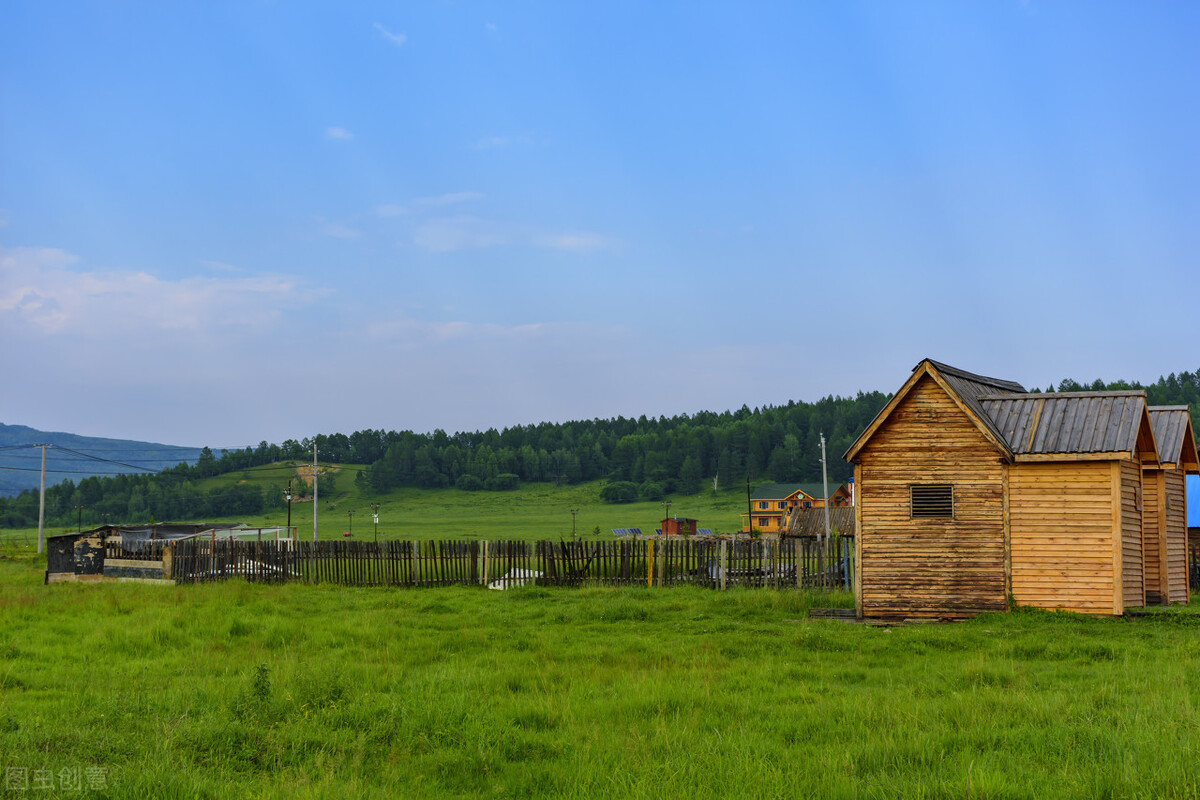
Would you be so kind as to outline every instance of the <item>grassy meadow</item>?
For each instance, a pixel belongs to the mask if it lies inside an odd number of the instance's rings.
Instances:
[[[104,782],[87,796],[143,798],[491,797],[1200,798],[1200,627],[1199,606],[1126,621],[1037,612],[988,615],[961,624],[879,628],[805,618],[811,606],[851,605],[850,596],[767,590],[633,589],[407,590],[231,583],[179,587],[124,584],[41,586],[41,563],[18,547],[0,550],[0,752],[5,770],[89,769]],[[60,790],[9,791],[7,796],[80,796]]]
[[[482,491],[402,489],[379,495],[365,495],[354,484],[354,478],[361,465],[334,465],[336,491],[330,494],[318,484],[318,526],[321,539],[339,539],[350,528],[355,539],[372,539],[371,503],[380,502],[380,538],[403,539],[450,539],[465,538],[530,540],[572,538],[572,509],[577,509],[575,529],[578,536],[593,538],[598,526],[601,538],[613,538],[611,529],[638,527],[649,534],[658,526],[665,513],[661,502],[607,503],[600,500],[601,482],[557,486],[552,483],[528,483],[513,491]],[[745,490],[736,490],[669,496],[671,514],[698,519],[700,526],[723,532],[739,530],[746,507]],[[281,464],[232,472],[197,483],[205,491],[230,483],[250,483],[278,496],[291,477],[299,486],[300,474],[281,469]],[[199,520],[158,520],[176,522],[243,522],[252,526],[285,525],[287,518],[286,506],[262,514]],[[313,506],[309,498],[292,504],[292,522],[301,537],[312,538]],[[36,530],[0,530],[0,542],[36,542]],[[47,536],[75,530],[76,526],[47,526]],[[114,524],[143,523],[149,520],[109,520]]]

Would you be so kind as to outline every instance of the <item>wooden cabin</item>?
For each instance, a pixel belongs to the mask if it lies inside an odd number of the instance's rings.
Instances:
[[[1186,496],[1186,474],[1200,474],[1200,465],[1188,405],[1150,407],[1149,412],[1159,455],[1159,463],[1145,467],[1143,476],[1144,494],[1143,545],[1145,564],[1146,602],[1150,604],[1187,603],[1190,598],[1188,574],[1188,538]]]
[[[791,515],[810,509],[824,508],[826,501],[823,483],[772,483],[762,485],[755,489],[750,499],[752,513],[742,514],[742,532],[749,533],[754,529],[766,534],[779,534],[788,529]],[[844,484],[836,484],[830,489],[828,501],[831,507],[845,507],[851,504],[850,489]]]
[[[1029,394],[1015,382],[981,376],[925,359],[845,455],[856,471],[856,604],[859,617],[957,617],[1007,609],[1010,596],[1018,604],[1096,614],[1118,614],[1146,603],[1143,564],[1143,471],[1158,467],[1158,455],[1144,391]]]
[[[663,535],[683,535],[688,536],[697,534],[698,520],[690,518],[669,517],[662,520],[660,529]]]

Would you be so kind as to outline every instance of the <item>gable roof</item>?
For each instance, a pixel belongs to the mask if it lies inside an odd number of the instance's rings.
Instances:
[[[1013,456],[1005,439],[985,411],[980,401],[982,397],[1000,392],[1025,394],[1025,390],[1019,383],[975,374],[926,358],[915,367],[910,377],[889,401],[844,455],[845,460],[851,461],[915,386],[922,377],[928,376],[941,386],[951,398],[994,446],[1008,457]]]
[[[778,483],[764,484],[753,491],[751,500],[784,500],[797,492],[801,492],[809,497],[819,500],[824,498],[824,491],[823,484],[819,482],[811,483]],[[830,482],[830,496],[834,494],[845,484],[842,482]]]
[[[782,500],[798,491],[803,491],[806,484],[794,483],[772,483],[762,485],[753,491],[751,498],[753,500]]]
[[[1159,448],[1159,457],[1162,462],[1182,464],[1188,472],[1200,472],[1200,459],[1197,455],[1197,448],[1191,424],[1189,405],[1177,405],[1175,406],[1151,406],[1148,410],[1156,441]]]
[[[914,370],[912,375],[846,453],[845,459],[852,460],[921,378],[927,375],[940,385],[979,429],[1007,458],[1060,456],[1077,458],[1115,453],[1132,453],[1139,445],[1144,453],[1157,455],[1156,430],[1151,424],[1145,391],[1027,393],[1019,383],[977,375],[925,358]]]
[[[1012,394],[985,395],[980,400],[985,411],[1007,441],[1014,455],[1050,454],[1077,455],[1103,453],[1132,452],[1141,440],[1143,450],[1154,451],[1153,433],[1149,426],[1145,393],[1141,391],[1113,391],[1109,392],[1072,392],[1016,395]]]

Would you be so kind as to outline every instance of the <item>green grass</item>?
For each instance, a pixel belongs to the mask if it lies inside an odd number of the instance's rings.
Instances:
[[[576,509],[575,530],[580,537],[594,538],[594,530],[599,526],[601,538],[613,538],[611,528],[639,527],[650,535],[663,519],[664,507],[658,502],[611,504],[600,501],[601,481],[560,487],[550,483],[523,484],[518,490],[506,492],[402,489],[377,496],[364,495],[353,484],[358,465],[338,465],[337,490],[332,496],[319,488],[318,518],[320,539],[337,539],[352,526],[348,512],[354,511],[352,527],[356,540],[373,537],[370,503],[380,502],[380,535],[396,539],[448,539],[461,538],[541,540],[569,539],[572,534],[572,509]],[[671,495],[670,514],[698,519],[700,526],[723,532],[738,531],[746,504],[745,494],[736,490],[714,494],[710,491],[691,496]],[[280,491],[290,476],[273,465],[231,473],[198,483],[205,490],[237,482],[257,484],[265,491]],[[254,526],[285,525],[287,518],[286,507],[260,515],[198,520],[168,520],[174,522],[242,522]],[[292,504],[292,522],[301,537],[312,538],[312,505],[311,500]],[[0,530],[0,542],[36,542],[36,530]],[[47,536],[75,530],[75,525],[47,527]],[[109,520],[117,525],[128,520]]]
[[[405,590],[229,584],[171,587],[124,584],[43,586],[36,559],[0,556],[0,751],[6,768],[104,767],[109,797],[473,797],[1200,798],[1200,617],[1179,611],[1142,620],[1107,620],[1039,612],[988,615],[961,624],[883,629],[804,618],[812,605],[848,605],[851,598],[798,592],[613,589],[488,591],[472,588]]]

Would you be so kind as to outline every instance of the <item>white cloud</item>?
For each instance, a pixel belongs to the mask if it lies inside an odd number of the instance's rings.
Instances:
[[[381,24],[377,22],[373,24],[375,28],[382,36],[386,40],[397,47],[401,47],[406,43],[407,37],[405,33],[394,33],[390,31]]]
[[[600,234],[584,232],[567,232],[554,234],[542,234],[532,237],[532,244],[540,247],[578,252],[585,252],[601,250],[616,250],[616,242]]]
[[[323,293],[302,289],[293,278],[281,275],[229,278],[194,276],[174,280],[162,279],[149,273],[126,270],[103,270],[81,271],[70,269],[79,259],[65,251],[47,248],[14,248],[0,250],[0,269],[6,277],[0,292],[0,323],[17,329],[45,334],[78,334],[93,338],[129,332],[152,338],[158,332],[197,331],[213,327],[258,328],[270,323],[284,310],[307,305]]]
[[[326,137],[332,140],[348,141],[354,139],[354,134],[345,128],[337,126],[326,128]]]
[[[501,341],[511,344],[526,342],[548,334],[552,326],[545,323],[532,323],[510,326],[487,323],[475,323],[463,321],[434,322],[417,320],[401,319],[369,324],[367,328],[368,337],[375,340],[388,341],[410,347],[424,347],[432,344],[465,343],[475,341]]]
[[[399,204],[385,204],[376,207],[376,212],[378,216],[386,218],[400,217],[408,214],[409,212],[406,206]]]
[[[319,232],[326,236],[346,240],[353,240],[357,239],[362,235],[360,231],[343,224],[335,222],[326,222],[322,220],[318,220],[319,228]]]
[[[512,234],[497,223],[469,216],[459,216],[432,220],[423,224],[415,231],[413,240],[416,245],[432,252],[447,252],[471,249],[482,249],[506,244],[512,241]]]
[[[478,192],[470,191],[450,193],[437,196],[418,198],[413,201],[415,205],[438,207],[450,205],[482,199],[484,195]]]
[[[198,261],[202,266],[215,271],[231,273],[241,272],[240,268],[224,262],[212,260],[202,260]]]
[[[506,148],[512,146],[521,146],[532,145],[535,141],[532,137],[525,135],[494,135],[482,137],[476,140],[473,147],[480,150]]]

